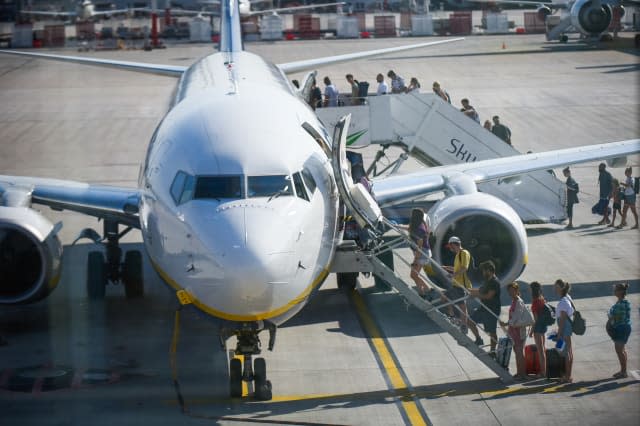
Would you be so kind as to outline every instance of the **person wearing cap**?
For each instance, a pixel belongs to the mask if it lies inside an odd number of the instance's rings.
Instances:
[[[453,266],[444,266],[444,269],[450,273],[453,286],[445,292],[446,299],[453,300],[457,300],[464,297],[466,293],[464,289],[470,289],[472,285],[467,273],[471,262],[471,256],[469,252],[462,247],[460,239],[456,236],[451,236],[448,241],[448,248],[455,254]],[[465,299],[456,304],[462,312],[461,323],[461,331],[466,334],[467,330],[467,309]],[[449,316],[454,317],[454,311],[453,306],[449,305]]]
[[[443,89],[438,81],[434,81],[432,87],[433,92],[440,97],[445,101],[451,104],[451,100],[449,94]]]
[[[573,216],[573,205],[579,202],[577,195],[579,190],[578,184],[571,176],[569,167],[563,168],[563,174],[566,178],[566,193],[567,211],[567,215],[569,222],[566,228],[569,229],[573,228],[573,224],[572,220]]]
[[[491,129],[492,133],[499,137],[501,139],[508,144],[511,145],[511,133],[510,129],[506,126],[500,123],[499,116],[495,115],[492,119],[494,124]]]

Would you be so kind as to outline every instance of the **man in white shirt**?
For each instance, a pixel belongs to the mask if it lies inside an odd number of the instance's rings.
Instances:
[[[383,95],[388,93],[388,86],[384,79],[384,76],[380,73],[376,76],[376,80],[378,83],[377,94],[378,96]]]

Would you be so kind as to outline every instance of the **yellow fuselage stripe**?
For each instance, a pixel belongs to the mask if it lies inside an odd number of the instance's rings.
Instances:
[[[364,301],[358,291],[353,291],[352,298],[357,312],[375,350],[378,358],[382,364],[385,371],[394,390],[408,390],[407,384],[402,376],[400,369],[392,355],[385,339],[366,308]],[[413,425],[426,425],[427,423],[420,412],[415,401],[406,398],[402,398],[401,405],[405,415]]]
[[[249,315],[239,315],[228,313],[214,309],[199,301],[191,292],[190,295],[193,299],[193,305],[204,312],[215,317],[231,321],[243,322],[250,321],[255,321],[269,319],[277,317],[287,312],[297,305],[305,301],[314,289],[322,283],[326,278],[329,272],[325,267],[307,288],[299,295],[294,298],[284,305],[271,311]],[[152,258],[150,263],[165,282],[177,291],[184,289],[164,271],[160,267]]]

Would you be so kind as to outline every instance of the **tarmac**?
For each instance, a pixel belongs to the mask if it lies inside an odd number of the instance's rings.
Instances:
[[[306,308],[279,329],[274,352],[264,351],[274,395],[272,402],[255,402],[247,389],[242,399],[228,398],[227,353],[219,346],[214,323],[198,312],[183,310],[179,321],[176,365],[172,370],[170,351],[177,302],[145,259],[145,298],[127,301],[122,288],[109,285],[105,302],[88,302],[85,289],[86,257],[93,244],[70,245],[82,228],[91,226],[101,231],[101,223],[78,214],[41,209],[53,222],[64,221],[61,237],[65,246],[62,281],[50,297],[33,305],[0,307],[0,333],[9,343],[0,348],[0,423],[9,425],[218,424],[373,425],[532,424],[637,425],[640,418],[640,317],[640,233],[627,227],[621,230],[599,226],[590,208],[597,200],[597,162],[572,167],[574,177],[580,184],[580,203],[575,207],[574,230],[565,230],[562,225],[528,225],[529,263],[520,279],[523,284],[536,280],[542,283],[546,297],[554,304],[553,283],[558,277],[572,282],[575,303],[587,321],[587,334],[574,337],[574,384],[536,379],[507,387],[471,354],[393,292],[379,291],[372,278],[360,278],[358,292],[348,295],[338,290],[332,274]],[[513,133],[513,145],[523,152],[549,150],[639,137],[639,52],[623,43],[613,48],[575,43],[562,45],[544,42],[544,35],[470,37],[462,42],[319,69],[319,81],[326,74],[347,94],[346,73],[371,83],[370,91],[376,91],[375,75],[393,69],[406,79],[416,76],[427,92],[433,80],[439,80],[457,105],[466,96],[484,120],[497,113]],[[168,108],[176,80],[165,77],[0,55],[0,174],[38,176],[133,186],[154,128]],[[374,39],[256,43],[245,46],[277,63],[410,43],[417,39]],[[615,301],[610,284],[629,281],[633,329],[627,346],[629,378],[613,379],[619,368],[613,345],[604,330],[607,310]],[[96,52],[92,56],[184,65],[213,50],[211,45],[175,45],[164,50]],[[126,237],[126,248],[140,248],[140,234],[135,232]],[[609,168],[615,177],[622,178],[624,167]],[[628,158],[638,175],[639,157]],[[507,316],[508,298],[503,294],[503,319]],[[365,159],[372,159],[376,149],[366,148]]]

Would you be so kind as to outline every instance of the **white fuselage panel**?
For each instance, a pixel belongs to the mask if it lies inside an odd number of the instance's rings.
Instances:
[[[234,321],[269,320],[278,323],[287,319],[302,307],[310,294],[326,277],[335,246],[338,200],[329,161],[319,145],[301,126],[306,121],[323,134],[323,130],[314,113],[292,91],[287,81],[276,67],[247,52],[231,54],[214,54],[201,60],[188,70],[180,81],[174,105],[159,126],[149,148],[147,161],[141,174],[141,185],[145,190],[141,207],[141,221],[144,240],[154,266],[166,281],[175,288],[188,290],[198,308],[219,318]],[[199,198],[177,203],[171,192],[172,184],[179,171],[190,176],[242,176],[244,190],[241,196],[232,198]],[[247,176],[292,175],[303,170],[312,175],[316,188],[307,190],[309,201],[297,193],[270,197],[253,197],[247,190]]]

